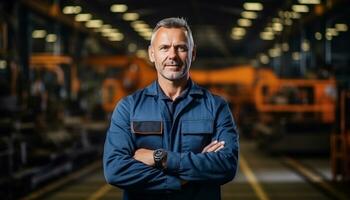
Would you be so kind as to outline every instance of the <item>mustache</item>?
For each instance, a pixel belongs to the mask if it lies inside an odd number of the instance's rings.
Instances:
[[[165,62],[164,65],[170,65],[179,66],[183,64],[183,62],[175,61],[167,61],[169,62]]]

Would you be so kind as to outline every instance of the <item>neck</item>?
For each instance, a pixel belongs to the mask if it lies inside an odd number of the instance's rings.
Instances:
[[[158,78],[158,82],[161,88],[165,95],[169,97],[170,99],[174,100],[180,95],[182,91],[184,91],[186,87],[190,77],[186,76],[183,78],[175,81],[171,81],[163,78]]]

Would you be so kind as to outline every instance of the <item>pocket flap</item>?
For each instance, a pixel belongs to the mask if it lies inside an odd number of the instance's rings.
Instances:
[[[132,132],[138,134],[160,134],[160,135],[162,134],[163,124],[162,126],[162,121],[132,121],[131,124]]]
[[[181,126],[182,133],[187,134],[212,134],[213,132],[213,120],[207,119],[209,120],[183,120],[182,123],[182,128]]]

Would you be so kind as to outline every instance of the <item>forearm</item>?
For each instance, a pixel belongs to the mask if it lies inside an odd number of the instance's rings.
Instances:
[[[238,160],[238,152],[227,153],[227,152],[220,151],[218,152],[203,153],[195,154],[191,152],[184,153],[168,152],[167,168],[166,171],[168,173],[179,177],[180,179],[190,181],[214,181],[218,182],[222,184],[232,180],[236,173]]]
[[[180,179],[175,176],[166,174],[161,170],[148,166],[132,158],[123,156],[117,156],[113,158],[106,158],[104,162],[104,171],[107,182],[112,185],[125,189],[152,191],[167,190],[179,190],[181,187],[181,183]]]

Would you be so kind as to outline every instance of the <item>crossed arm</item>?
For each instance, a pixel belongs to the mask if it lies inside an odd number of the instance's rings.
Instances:
[[[136,150],[134,155],[133,157],[134,159],[143,163],[149,166],[153,166],[152,167],[155,165],[153,157],[153,154],[154,150],[144,149],[145,148],[141,148]],[[217,152],[218,151],[225,147],[224,146],[225,142],[223,141],[217,142],[219,141],[215,140],[204,148],[201,153]],[[166,163],[167,162],[163,163],[166,164]],[[167,167],[165,166],[164,166],[165,168]]]

